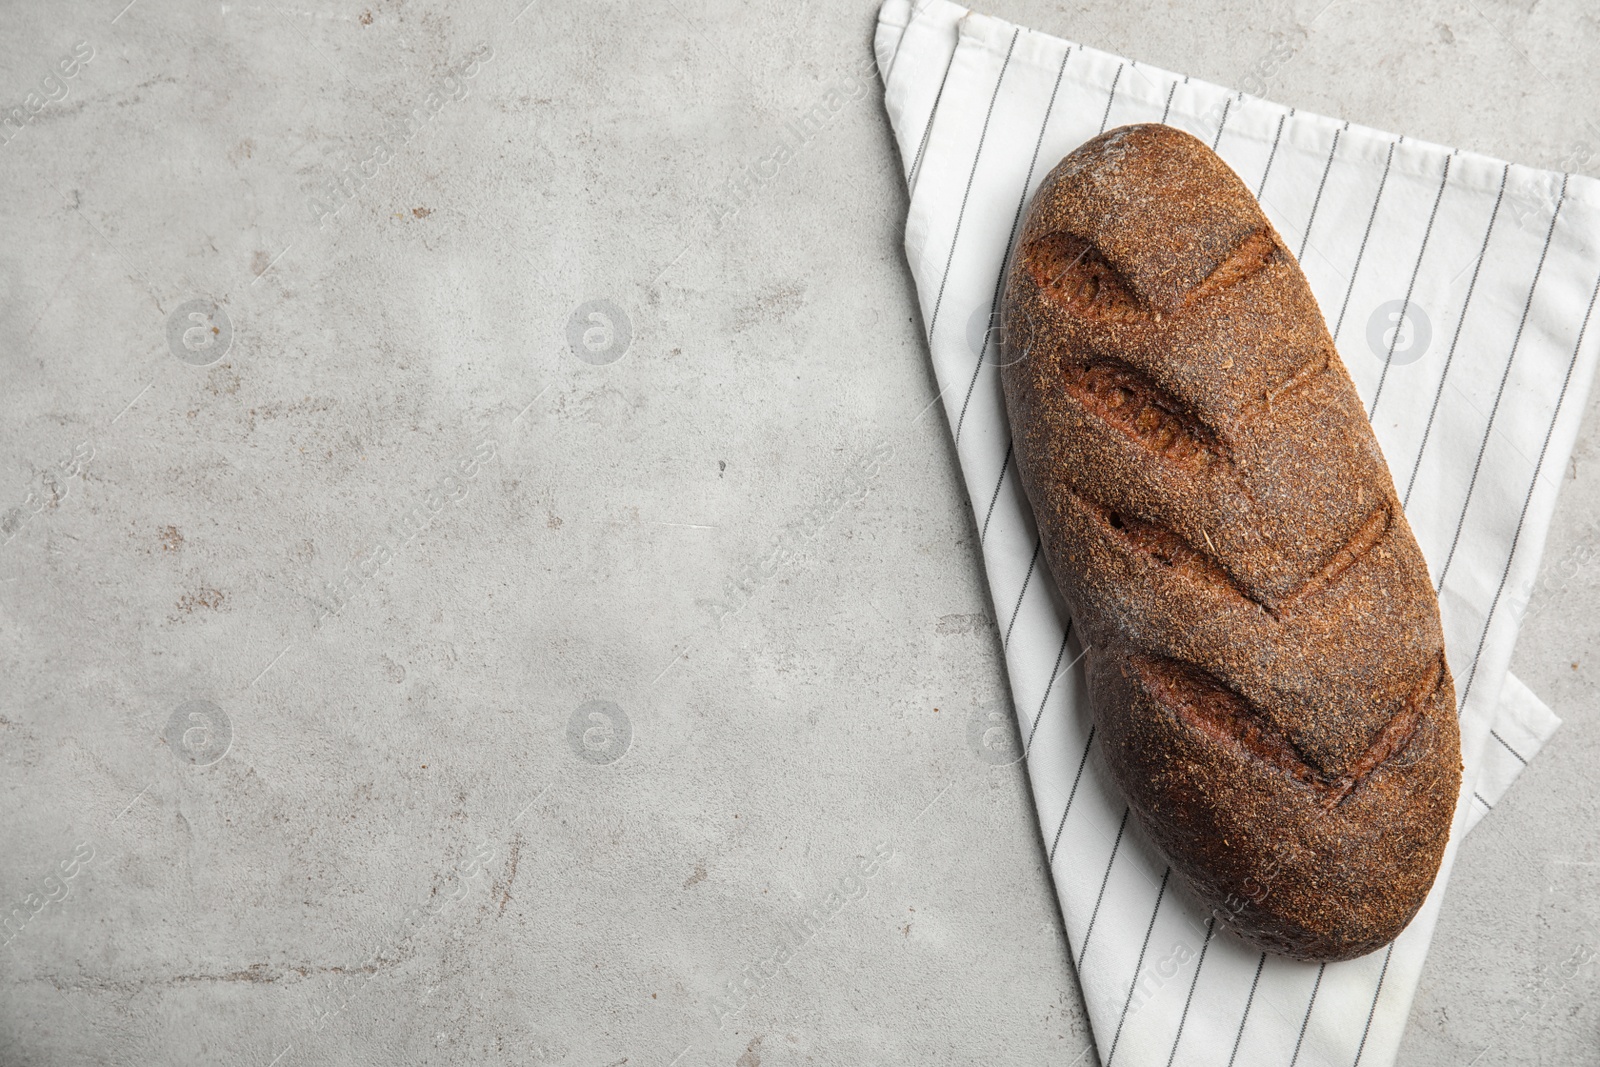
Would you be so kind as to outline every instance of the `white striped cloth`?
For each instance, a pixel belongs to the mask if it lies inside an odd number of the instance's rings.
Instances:
[[[1514,591],[1530,588],[1595,367],[1597,337],[1584,334],[1600,280],[1600,185],[1588,179],[1538,171],[1293,110],[990,18],[944,0],[885,0],[874,42],[887,105],[911,192],[905,236],[937,378],[977,521],[1040,825],[1101,1062],[1129,1067],[1214,1064],[1385,1065],[1394,1062],[1458,844],[1560,724],[1553,713],[1507,671],[1524,604]],[[1168,871],[1138,832],[1096,758],[1075,637],[1044,565],[1030,511],[1016,479],[1001,391],[986,328],[997,305],[1001,269],[1030,195],[1061,156],[1105,129],[1141,121],[1163,121],[1202,137],[1242,176],[1301,263],[1364,401],[1436,584],[1459,701],[1466,772],[1450,849],[1425,908],[1390,949],[1326,967],[1265,955],[1247,946],[1168,881]]]

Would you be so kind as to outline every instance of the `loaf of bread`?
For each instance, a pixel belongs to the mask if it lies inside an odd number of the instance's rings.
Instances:
[[[1430,578],[1357,395],[1299,266],[1242,181],[1200,140],[1170,127],[1148,123],[1111,130],[1063,158],[1034,196],[1004,279],[1003,385],[1019,471],[1038,523],[1045,558],[1088,648],[1084,662],[1101,756],[1145,834],[1191,892],[1253,945],[1299,959],[1334,961],[1369,953],[1399,935],[1431,889],[1449,837],[1462,772],[1454,693]]]

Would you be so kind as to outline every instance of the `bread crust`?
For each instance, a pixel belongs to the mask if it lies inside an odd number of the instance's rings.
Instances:
[[[1189,889],[1249,942],[1289,957],[1333,961],[1364,955],[1397,937],[1427,898],[1447,844],[1462,772],[1454,693],[1432,584],[1362,406],[1298,264],[1240,179],[1202,142],[1169,126],[1146,124],[1113,129],[1063,158],[1034,196],[1006,273],[1002,379],[1021,480],[1038,521],[1046,561],[1086,641],[1089,696],[1105,763],[1144,831]]]

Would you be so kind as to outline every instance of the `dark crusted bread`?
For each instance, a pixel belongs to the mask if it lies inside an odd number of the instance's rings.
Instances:
[[[1006,276],[1003,384],[1023,486],[1036,514],[1046,560],[1089,648],[1085,661],[1093,716],[1106,764],[1143,829],[1190,890],[1257,947],[1307,960],[1340,960],[1367,953],[1397,937],[1426,899],[1447,843],[1462,770],[1454,697],[1431,580],[1360,402],[1299,266],[1240,179],[1198,139],[1163,124],[1116,128],[1076,149],[1051,172],[1032,201]]]

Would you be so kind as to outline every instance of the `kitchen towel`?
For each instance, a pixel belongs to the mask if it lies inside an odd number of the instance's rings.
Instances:
[[[972,503],[1045,848],[1101,1063],[1126,1067],[1256,1064],[1375,1066],[1393,1064],[1460,838],[1482,818],[1560,723],[1507,669],[1592,378],[1600,337],[1588,324],[1600,283],[1600,187],[1593,180],[1526,168],[1296,110],[1007,23],[944,0],[885,0],[874,42],[887,108],[910,190],[906,243],[942,401]],[[1044,564],[1030,509],[1017,481],[994,346],[1002,267],[1032,192],[1061,157],[1099,132],[1133,122],[1166,122],[1204,139],[1244,179],[1299,260],[1367,409],[1436,585],[1457,692],[1466,772],[1449,850],[1425,908],[1390,948],[1344,964],[1304,964],[1252,950],[1179,889],[1140,833],[1098,763],[1078,658],[1082,651]]]

